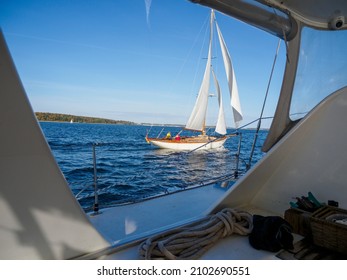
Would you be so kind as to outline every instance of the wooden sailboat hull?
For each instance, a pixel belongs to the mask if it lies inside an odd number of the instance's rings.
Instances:
[[[222,147],[225,142],[227,138],[226,136],[220,137],[200,136],[195,137],[184,137],[179,140],[163,138],[147,138],[146,136],[146,141],[160,148],[166,149],[179,150],[198,150],[203,149],[205,150],[210,149],[214,149]]]

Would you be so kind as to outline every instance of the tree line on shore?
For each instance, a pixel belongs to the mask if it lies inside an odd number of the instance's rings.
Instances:
[[[135,123],[127,121],[119,120],[115,120],[100,118],[94,117],[78,116],[66,114],[54,113],[40,112],[36,112],[35,114],[38,121],[62,122],[66,122],[87,123],[93,123],[114,124],[121,124],[134,125]]]

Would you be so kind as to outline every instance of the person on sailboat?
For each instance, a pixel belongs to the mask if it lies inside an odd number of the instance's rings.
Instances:
[[[179,140],[181,139],[179,134],[178,133],[175,137],[176,142],[177,141],[181,141]]]
[[[169,131],[166,136],[166,139],[170,139],[171,137],[171,133]]]

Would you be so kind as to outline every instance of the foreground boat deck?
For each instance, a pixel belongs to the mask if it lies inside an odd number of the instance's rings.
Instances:
[[[101,210],[101,214],[95,216],[91,215],[90,220],[103,236],[113,245],[118,248],[115,253],[102,257],[108,259],[124,259],[128,260],[139,259],[138,249],[140,242],[150,235],[194,221],[208,213],[209,209],[215,205],[223,196],[226,190],[220,186],[211,184],[207,186],[196,188],[152,199],[138,203],[114,207]],[[247,236],[241,236],[235,234],[217,242],[214,247],[204,254],[201,258],[206,260],[219,259],[278,259],[274,253],[254,249],[250,246]],[[260,209],[254,209],[250,208],[245,210],[252,214],[255,213],[265,215],[270,215],[275,213],[266,213]]]
[[[195,221],[207,215],[213,208],[224,197],[226,190],[233,187],[231,182],[228,187],[224,188],[219,184],[211,184],[206,186],[194,188],[146,200],[138,203],[130,204],[102,209],[99,215],[89,215],[91,222],[111,245],[113,248],[106,253],[93,255],[86,258],[107,259],[136,260],[140,259],[139,249],[142,242],[151,236]],[[314,246],[311,241],[307,240],[302,236],[294,234],[294,249],[290,251],[282,250],[274,253],[262,250],[256,250],[249,243],[248,236],[240,236],[235,233],[230,236],[219,240],[206,252],[199,258],[202,260],[274,260],[287,259],[291,260],[308,259],[346,259],[347,256],[326,250],[320,247]],[[241,209],[251,214],[256,214],[265,216],[280,215],[279,213],[272,213],[248,204]]]
[[[195,221],[207,215],[215,205],[221,201],[228,189],[233,187],[231,182],[228,188],[224,188],[219,184],[212,184],[205,186],[186,190],[132,204],[113,207],[101,210],[99,215],[89,215],[90,220],[93,224],[110,244],[112,248],[108,248],[100,254],[94,254],[81,258],[104,259],[135,260],[140,259],[139,249],[142,242],[151,236]],[[294,234],[294,249],[290,251],[283,250],[274,253],[262,250],[256,250],[250,245],[248,236],[240,236],[235,233],[230,236],[219,240],[206,252],[199,258],[202,260],[279,260],[283,259],[290,260],[317,259],[346,259],[347,255],[342,255],[313,245],[311,241],[306,239],[300,235]],[[243,210],[251,214],[256,214],[265,216],[282,215],[279,213],[272,213],[251,205],[243,206]]]
[[[279,258],[273,253],[260,250],[256,250],[250,246],[248,241],[248,237],[234,235],[227,238],[221,240],[216,243],[214,247],[207,251],[199,260],[279,260]],[[139,244],[134,244],[133,246],[127,247],[111,255],[106,256],[102,259],[106,259],[110,260],[112,259],[125,260],[139,260]]]
[[[130,240],[145,235],[151,234],[156,229],[163,229],[184,223],[187,223],[206,214],[208,210],[215,202],[219,201],[225,193],[226,189],[215,184],[194,188],[146,200],[141,202],[112,207],[100,210],[100,215],[89,214],[90,220],[103,236],[107,240],[113,244],[121,243],[123,239]]]

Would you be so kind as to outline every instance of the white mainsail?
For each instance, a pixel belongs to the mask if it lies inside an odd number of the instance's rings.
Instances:
[[[204,131],[205,127],[205,122],[208,100],[209,93],[210,77],[211,68],[212,46],[213,25],[214,17],[214,12],[212,12],[210,22],[210,36],[208,56],[204,75],[202,83],[199,92],[195,105],[188,121],[185,128],[187,129],[199,131]]]
[[[223,57],[224,64],[228,82],[229,90],[231,97],[231,105],[233,110],[234,120],[236,128],[238,127],[240,121],[243,119],[239,97],[237,84],[234,71],[232,65],[231,59],[223,37],[220,30],[218,25],[216,21],[216,26]]]

